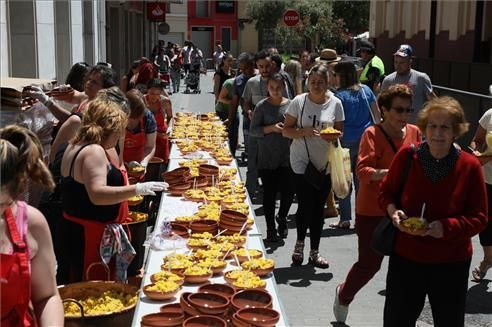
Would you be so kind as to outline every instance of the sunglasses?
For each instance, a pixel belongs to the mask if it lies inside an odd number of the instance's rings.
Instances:
[[[391,109],[395,110],[396,112],[400,114],[405,112],[408,113],[413,113],[414,111],[414,109],[409,107],[408,108],[398,107],[392,107]]]

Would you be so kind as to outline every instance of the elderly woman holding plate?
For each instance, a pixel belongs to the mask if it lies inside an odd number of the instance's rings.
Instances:
[[[381,186],[379,201],[381,208],[385,210],[398,230],[396,234],[393,253],[390,257],[387,278],[384,318],[384,326],[414,326],[423,308],[426,296],[428,296],[433,316],[435,326],[457,327],[464,326],[464,315],[469,272],[472,254],[471,238],[487,226],[487,197],[482,169],[478,160],[472,155],[458,149],[453,145],[454,141],[468,130],[463,110],[459,102],[450,97],[441,97],[428,102],[419,114],[417,124],[424,134],[426,141],[420,144],[412,151],[410,146],[405,146],[397,153]],[[412,217],[425,218],[423,226],[410,228],[405,221]],[[400,182],[406,162],[410,162],[407,180],[399,192]]]

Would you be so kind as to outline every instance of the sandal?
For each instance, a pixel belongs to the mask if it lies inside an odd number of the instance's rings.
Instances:
[[[329,224],[329,227],[333,228],[342,229],[350,229],[350,221],[338,221],[337,223],[333,223]]]
[[[483,260],[479,265],[474,268],[471,273],[473,278],[473,280],[478,282],[482,281],[487,273],[488,270],[492,268],[492,262],[485,263]],[[483,270],[480,268],[483,267]]]
[[[295,245],[294,251],[292,255],[292,263],[295,265],[301,265],[303,261],[304,255],[303,253],[304,249],[304,241],[297,241]]]
[[[329,263],[326,259],[319,255],[319,251],[317,250],[311,250],[310,253],[309,257],[309,261],[308,263],[313,265],[316,267],[320,268],[325,269],[329,267]]]

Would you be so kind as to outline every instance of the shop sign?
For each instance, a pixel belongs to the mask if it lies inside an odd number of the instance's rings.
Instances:
[[[235,11],[235,1],[216,1],[216,12],[219,13],[234,13]]]
[[[147,16],[149,20],[156,21],[160,21],[164,22],[165,21],[166,11],[166,3],[164,2],[148,2],[147,5]]]

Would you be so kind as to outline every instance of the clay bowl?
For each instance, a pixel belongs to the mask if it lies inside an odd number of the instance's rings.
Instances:
[[[179,167],[165,173],[163,173],[167,176],[182,176],[189,175],[190,171],[190,167],[186,167],[182,166],[184,167]]]
[[[238,226],[239,225],[232,225],[226,222],[221,219],[219,222],[219,227],[222,231],[223,230],[227,229],[228,232],[237,233],[241,230],[242,224]]]
[[[235,294],[235,290],[233,287],[226,284],[221,284],[216,283],[212,284],[209,284],[203,285],[199,287],[198,292],[205,292],[218,294],[223,296],[229,299]]]
[[[184,314],[184,310],[181,307],[180,303],[170,303],[172,304],[167,304],[160,307],[160,312],[162,313],[166,313],[170,312],[175,313],[179,313]]]
[[[168,183],[171,186],[175,185],[180,184],[186,183],[186,179],[182,176],[171,176],[167,177],[163,177],[164,181]]]
[[[274,268],[274,266],[270,267],[272,268],[263,268],[251,269],[252,272],[256,274],[256,275],[260,277],[264,277],[273,272]]]
[[[218,229],[218,225],[216,221],[212,220],[204,219],[206,220],[200,220],[192,221],[190,224],[190,228],[192,231],[192,233],[201,233],[208,232],[212,234],[216,234]]]
[[[213,273],[210,269],[210,273],[201,275],[188,275],[184,274],[185,282],[192,284],[199,284],[203,283],[208,282],[211,277],[213,276]]]
[[[184,327],[226,327],[227,325],[226,321],[218,317],[213,316],[209,315],[197,315],[199,316],[191,317],[189,318],[184,321],[183,326]]]
[[[141,319],[141,327],[149,327],[172,326],[177,326],[182,324],[184,320],[184,314],[181,310],[181,312],[165,312],[155,313],[144,315]]]
[[[249,257],[245,255],[237,255],[237,257],[240,263],[242,263],[249,260],[249,258],[251,259],[258,259],[263,257],[263,253],[262,252],[258,250],[259,253],[254,255],[250,255]]]
[[[227,262],[223,261],[224,263],[223,265],[216,267],[210,267],[211,271],[212,269],[213,275],[217,275],[223,272],[227,265]]]
[[[156,283],[159,279],[155,276],[157,273],[150,275],[150,280],[152,283]],[[182,280],[174,281],[174,282],[180,286],[184,284],[184,277]]]
[[[191,188],[191,184],[189,183],[182,183],[180,184],[170,185],[168,189],[168,193],[175,196],[182,196],[185,191]]]
[[[219,315],[225,313],[230,303],[229,299],[221,295],[214,293],[203,293],[200,292],[191,294],[188,298],[189,302],[199,311],[203,314]]]
[[[238,225],[242,226],[244,223],[248,218],[248,216],[240,212],[232,210],[226,209],[225,209],[221,211],[220,215],[220,219],[232,225]]]
[[[275,310],[268,308],[245,308],[236,312],[236,316],[241,320],[247,323],[260,327],[267,327],[274,326],[278,322],[280,318],[280,314]]]
[[[234,218],[222,217],[221,216],[219,221],[226,224],[231,226],[235,226],[241,228],[243,225],[247,220],[247,218],[242,219],[244,220]]]
[[[188,228],[179,223],[173,222],[171,222],[171,230],[174,235],[177,235],[183,238],[187,238],[189,237]]]
[[[219,172],[219,167],[214,165],[206,164],[200,164],[198,170],[199,168],[199,175],[208,176],[218,176]]]
[[[153,285],[154,284],[152,284],[144,286],[143,291],[146,296],[151,299],[159,301],[166,300],[174,298],[179,291],[180,289],[179,284],[178,286],[175,290],[167,292],[154,291],[148,290],[149,287]]]
[[[239,232],[239,230],[237,231],[230,230],[226,228],[220,228],[221,231],[225,229],[227,229],[227,231],[223,232],[222,236],[223,235],[228,236],[233,235]],[[241,233],[242,236],[246,236],[247,234],[247,229],[245,228]],[[244,244],[244,243],[245,242],[241,243]]]
[[[250,327],[251,325],[243,321],[239,318],[238,317],[236,313],[234,313],[231,317],[231,322],[233,327]]]
[[[200,313],[188,300],[188,296],[192,294],[191,292],[185,292],[181,294],[181,295],[179,303],[184,312],[189,315],[194,316],[199,315]]]
[[[182,276],[186,268],[171,268],[170,271],[175,274]],[[160,266],[161,270],[169,270],[168,263],[165,263]]]
[[[160,164],[164,162],[165,161],[161,158],[157,157],[152,157],[149,161],[149,163],[158,164]]]
[[[193,185],[195,185],[195,188],[200,189],[207,187],[208,183],[207,177],[205,176],[199,176],[192,178],[189,180],[188,181]]]
[[[246,289],[237,292],[232,296],[231,301],[232,308],[237,311],[241,309],[253,307],[260,308],[270,308],[272,305],[272,296],[266,290],[258,289]]]
[[[233,278],[229,277],[229,271],[225,273],[224,273],[223,277],[226,282],[230,285],[233,285],[233,283],[236,279],[237,278]]]
[[[229,159],[218,159],[216,160],[217,164],[222,165],[229,165],[231,164],[233,159],[231,158]]]

